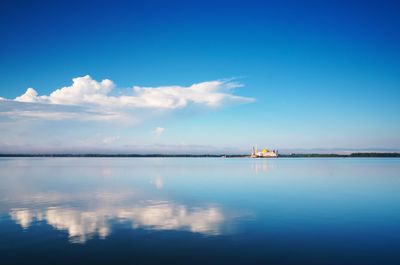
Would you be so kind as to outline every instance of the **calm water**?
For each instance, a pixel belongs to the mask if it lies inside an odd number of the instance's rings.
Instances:
[[[277,159],[169,158],[0,158],[0,264],[235,264],[400,264],[400,159]]]

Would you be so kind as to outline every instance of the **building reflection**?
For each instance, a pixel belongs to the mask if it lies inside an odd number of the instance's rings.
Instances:
[[[253,171],[256,175],[259,174],[264,174],[269,172],[271,166],[266,159],[256,159],[258,160],[251,164],[251,166]]]
[[[162,189],[164,185],[162,178],[159,176],[157,176],[152,182],[157,189]]]

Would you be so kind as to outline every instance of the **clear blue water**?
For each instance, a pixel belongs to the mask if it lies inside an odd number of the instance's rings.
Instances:
[[[400,264],[400,159],[350,158],[247,159],[242,158],[36,158],[0,158],[0,264]]]

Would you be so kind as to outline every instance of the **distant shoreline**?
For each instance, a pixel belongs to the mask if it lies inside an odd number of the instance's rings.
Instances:
[[[151,157],[179,157],[183,158],[187,157],[190,158],[215,157],[238,158],[249,158],[249,155],[244,155],[240,154],[236,155],[214,154],[203,154],[199,155],[189,154],[96,154],[92,154],[87,154],[0,154],[0,157],[111,157],[109,158],[116,157],[126,158],[131,157],[144,157],[142,158]],[[383,153],[369,152],[367,153],[362,153],[340,154],[324,154],[312,153],[308,154],[300,153],[284,154],[280,154],[279,157],[284,158],[315,158],[319,157],[324,158],[360,158],[377,157],[375,158],[384,157],[400,157],[400,153]]]

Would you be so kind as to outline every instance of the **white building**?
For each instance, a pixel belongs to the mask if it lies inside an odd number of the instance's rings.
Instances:
[[[252,158],[274,158],[278,157],[278,152],[277,150],[273,150],[271,151],[267,149],[263,149],[260,151],[258,151],[257,145],[256,147],[253,147],[251,155]]]

